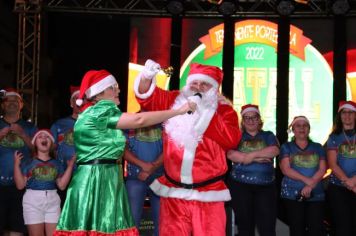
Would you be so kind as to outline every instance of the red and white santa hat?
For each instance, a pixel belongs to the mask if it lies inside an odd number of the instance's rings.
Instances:
[[[74,96],[77,96],[75,95],[79,94],[80,90],[80,87],[78,86],[72,86],[71,84],[70,89],[71,95],[70,100],[72,100]]]
[[[304,121],[309,124],[310,127],[310,123],[307,117],[302,115],[298,116],[295,116],[292,121],[288,127],[288,128],[287,132],[290,133],[292,132],[293,125],[297,122],[300,121]]]
[[[187,79],[186,84],[190,84],[191,82],[195,80],[204,81],[210,84],[215,88],[218,89],[222,82],[223,78],[223,72],[219,67],[207,65],[204,65],[196,63],[192,63],[190,66],[190,70]]]
[[[348,109],[352,111],[356,112],[356,103],[352,101],[340,101],[339,104],[338,112],[339,112],[343,109]]]
[[[50,130],[48,129],[41,129],[37,131],[34,135],[31,141],[31,142],[34,146],[36,138],[41,134],[43,133],[48,135],[51,140],[54,144],[54,141],[55,143],[54,138]]]
[[[242,105],[241,111],[241,115],[242,117],[245,113],[250,112],[255,112],[260,115],[259,107],[257,105],[251,104],[247,104],[243,106]]]
[[[80,107],[83,103],[84,94],[87,98],[91,98],[96,95],[100,93],[110,86],[117,84],[117,82],[113,75],[111,75],[108,71],[104,70],[89,70],[84,76],[81,83],[79,95],[77,101],[76,99],[76,104]]]
[[[5,92],[6,90],[5,97],[10,96],[16,96],[20,98],[22,101],[22,98],[20,94],[19,95],[18,91],[13,88],[7,88],[6,87]]]

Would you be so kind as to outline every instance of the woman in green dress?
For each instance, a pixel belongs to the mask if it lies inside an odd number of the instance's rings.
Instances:
[[[121,159],[125,149],[126,141],[121,129],[139,128],[162,122],[176,115],[184,114],[190,110],[195,110],[195,104],[189,102],[177,110],[171,110],[130,114],[121,112],[117,107],[119,103],[118,95],[120,91],[115,78],[108,72],[104,70],[87,72],[83,78],[77,103],[82,106],[83,98],[87,99],[86,108],[79,116],[74,128],[74,138],[78,167],[74,174],[68,189],[67,198],[65,202],[61,216],[54,236],[71,235],[81,236],[88,235],[107,235],[124,236],[139,235],[132,218],[122,173]]]

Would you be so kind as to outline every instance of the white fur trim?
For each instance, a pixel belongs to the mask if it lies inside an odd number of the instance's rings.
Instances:
[[[356,108],[350,104],[345,104],[341,106],[340,106],[338,110],[339,113],[342,109],[348,109],[355,112],[356,110]]]
[[[150,186],[150,187],[153,191],[153,192],[162,197],[175,198],[189,200],[194,200],[204,202],[212,202],[227,201],[231,200],[231,196],[229,190],[227,189],[222,190],[200,191],[193,189],[189,189],[170,187],[166,186],[161,183],[156,179]]]
[[[21,99],[22,99],[21,95],[19,93],[15,92],[7,92],[5,93],[5,97],[8,96],[16,96],[20,98]]]
[[[74,96],[75,96],[81,92],[78,90],[76,90],[76,91],[72,93],[70,100],[72,100]]]
[[[219,88],[219,85],[215,79],[211,77],[206,75],[207,74],[201,74],[197,73],[199,74],[193,74],[188,76],[187,79],[186,84],[190,84],[191,82],[195,80],[204,81],[212,85],[213,87],[218,88]]]
[[[109,75],[107,76],[91,86],[91,87],[88,88],[85,93],[88,98],[91,98],[96,95],[100,93],[109,87],[113,85],[117,84],[117,82],[115,78],[111,75]]]
[[[80,106],[83,104],[83,99],[77,99],[76,102],[77,105]]]
[[[188,147],[185,145],[183,157],[182,162],[180,177],[182,183],[191,184],[193,183],[193,179],[192,174],[193,165],[195,157],[195,153],[197,145],[197,143],[196,141],[192,141],[192,147]]]
[[[136,78],[134,82],[134,91],[136,96],[141,99],[146,99],[151,96],[153,92],[156,87],[156,79],[155,76],[152,80],[149,90],[145,93],[140,93],[139,90],[139,85],[141,81],[142,77],[142,71]]]
[[[309,124],[310,124],[309,120],[305,117],[304,116],[300,116],[300,117],[295,118],[290,125],[291,126],[293,126],[296,122],[300,121],[304,121],[308,123]]]
[[[53,143],[55,142],[54,140],[54,136],[53,138],[52,134],[45,130],[41,130],[37,132],[33,137],[31,141],[32,144],[34,145],[36,138],[42,133],[43,133],[47,134]]]
[[[241,112],[241,116],[243,116],[245,113],[250,112],[257,112],[255,113],[260,114],[259,110],[254,107],[249,107],[245,109]]]

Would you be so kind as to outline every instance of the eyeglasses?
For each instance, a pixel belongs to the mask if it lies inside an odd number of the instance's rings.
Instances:
[[[259,120],[259,116],[243,116],[243,120],[246,121],[253,121],[254,122]]]

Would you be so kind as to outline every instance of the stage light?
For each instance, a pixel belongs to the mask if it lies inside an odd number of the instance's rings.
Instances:
[[[219,13],[225,16],[229,16],[234,14],[236,12],[237,8],[237,0],[224,0],[218,5],[218,9]]]
[[[292,14],[294,12],[295,8],[294,1],[293,2],[289,0],[281,0],[278,4],[276,9],[278,13],[282,16],[288,16]]]
[[[183,13],[184,9],[184,0],[168,0],[168,2],[166,6],[167,11],[173,15],[179,15]]]
[[[350,9],[350,5],[348,1],[349,0],[335,0],[333,3],[331,8],[334,15],[345,15]]]

